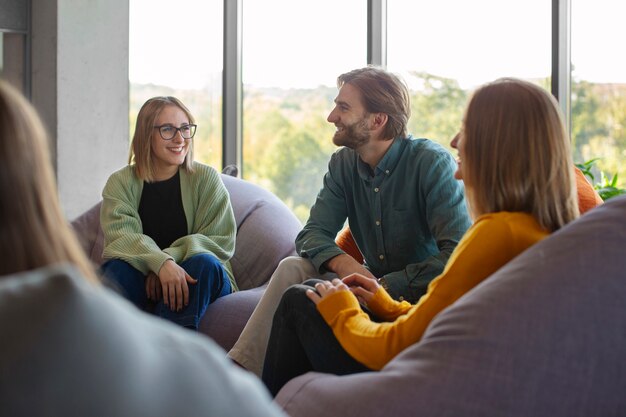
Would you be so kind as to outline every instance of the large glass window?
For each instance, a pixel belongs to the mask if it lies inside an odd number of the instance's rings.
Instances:
[[[626,31],[623,20],[626,13],[626,4],[611,0],[572,0],[572,78],[571,127],[575,162],[583,162],[598,158],[592,171],[596,182],[601,181],[601,170],[609,179],[618,174],[618,186],[622,188],[626,187],[626,101],[626,55],[622,52]]]
[[[130,95],[130,134],[133,134],[137,114],[142,104],[152,96],[169,95],[177,97],[188,107],[196,119],[198,128],[194,141],[195,158],[220,170],[222,154],[222,131],[221,127],[222,107],[222,96],[223,28],[223,0],[130,0],[129,61]]]
[[[366,65],[367,3],[359,0],[296,2],[284,0],[243,0],[243,113],[243,177],[273,191],[304,221],[319,189],[331,153],[336,149],[331,140],[335,127],[325,121],[337,92],[336,75]],[[412,114],[408,130],[416,136],[428,137],[446,146],[459,128],[465,103],[475,87],[505,75],[526,79],[549,89],[551,68],[551,27],[552,1],[530,0],[515,5],[499,0],[411,0],[387,0],[387,68],[405,77],[412,94]],[[222,96],[223,0],[130,0],[130,34],[131,134],[140,105],[154,95],[175,95],[185,102],[197,117],[199,127],[195,142],[197,158],[220,169],[222,152]],[[621,3],[608,0],[572,0],[572,138],[576,163],[598,158],[594,170],[599,179],[602,170],[610,177],[618,173],[620,187],[626,183],[626,130],[626,58],[619,51],[626,32],[619,19],[626,11]],[[9,46],[6,33],[0,46],[20,49],[13,40]]]
[[[361,0],[321,0],[304,2],[283,0],[243,1],[243,68],[242,77],[244,85],[243,130],[243,177],[264,186],[278,195],[303,222],[308,218],[309,210],[321,185],[330,155],[337,148],[331,143],[335,127],[325,121],[337,93],[336,79],[339,74],[366,65],[367,49],[367,3]]]
[[[503,77],[514,77],[526,79],[549,89],[551,68],[551,2],[544,0],[529,0],[514,3],[498,0],[411,0],[388,0],[388,33],[387,60],[389,69],[402,75],[408,83],[412,96],[412,115],[408,130],[416,136],[425,137],[448,146],[450,141],[459,128],[464,107],[471,91],[481,84]]]

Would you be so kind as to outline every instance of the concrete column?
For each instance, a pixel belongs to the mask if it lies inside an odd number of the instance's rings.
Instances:
[[[55,159],[60,199],[67,217],[72,219],[100,200],[102,189],[109,175],[114,171],[125,165],[128,153],[129,111],[128,44],[129,0],[32,0],[32,66],[33,70],[32,99],[49,128]]]

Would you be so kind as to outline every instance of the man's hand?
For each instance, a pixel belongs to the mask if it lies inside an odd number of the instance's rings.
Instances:
[[[183,307],[188,305],[189,297],[188,283],[194,285],[197,281],[187,274],[186,271],[172,260],[168,259],[162,266],[159,272],[159,278],[162,287],[163,299],[165,305],[169,306],[172,311],[180,311]]]
[[[348,276],[354,273],[358,273],[364,276],[368,277],[375,278],[371,273],[371,272],[349,255],[345,254],[341,254],[332,258],[326,262],[326,268],[336,273],[340,279]]]
[[[343,278],[342,282],[349,287],[350,291],[356,296],[360,303],[366,305],[372,298],[378,289],[381,287],[376,278],[372,278],[355,273]]]
[[[316,305],[328,296],[340,291],[349,291],[348,287],[339,279],[336,278],[331,281],[327,281],[319,282],[315,284],[315,288],[317,292],[309,289],[306,292],[307,297],[313,301]]]

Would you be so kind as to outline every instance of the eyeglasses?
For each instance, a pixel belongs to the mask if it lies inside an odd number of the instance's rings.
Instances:
[[[173,139],[176,135],[179,130],[183,139],[192,139],[195,133],[197,126],[196,124],[187,124],[176,128],[175,126],[169,125],[154,126],[155,129],[159,129],[160,136],[165,140],[169,140]]]

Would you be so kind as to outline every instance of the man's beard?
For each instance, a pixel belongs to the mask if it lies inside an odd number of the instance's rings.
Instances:
[[[367,122],[366,118],[362,118],[362,119],[348,126],[344,126],[342,132],[336,131],[333,137],[333,143],[338,146],[344,146],[352,149],[356,149],[368,143],[371,136],[367,128]]]

